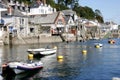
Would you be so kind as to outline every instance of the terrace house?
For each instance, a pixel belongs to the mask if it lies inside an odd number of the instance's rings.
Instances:
[[[31,25],[31,32],[36,32],[34,31],[39,30],[37,32],[39,33],[52,35],[56,35],[65,31],[64,30],[66,24],[65,20],[63,16],[63,13],[61,12],[54,12],[56,13],[48,14],[44,14],[42,15],[30,16],[34,18],[30,18],[32,19],[28,22],[32,25],[33,23],[33,28]],[[38,27],[34,27],[35,24],[38,24]]]
[[[12,34],[12,37],[17,37],[18,39],[22,39],[22,37],[26,37],[28,33],[28,20],[27,16],[21,13],[21,11],[25,11],[26,8],[18,3],[19,2],[14,3],[11,1],[12,2],[8,2],[7,10],[5,11],[3,11],[2,10],[1,15],[4,21],[4,29],[6,32],[7,33],[3,36],[8,35],[9,38],[9,34]],[[8,39],[9,40],[7,37],[8,41],[7,39],[7,44],[9,44],[9,43]]]

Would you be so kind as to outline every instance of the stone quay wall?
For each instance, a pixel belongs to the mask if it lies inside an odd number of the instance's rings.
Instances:
[[[62,39],[58,36],[46,36],[48,37],[44,36],[38,37],[36,36],[32,36],[34,37],[29,37],[23,38],[19,39],[21,38],[17,39],[19,38],[13,38],[12,41],[13,46],[14,45],[23,44],[27,44],[40,43],[49,43],[58,42],[62,42]]]

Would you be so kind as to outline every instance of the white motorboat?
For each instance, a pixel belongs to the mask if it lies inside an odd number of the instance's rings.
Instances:
[[[44,51],[40,51],[40,54],[43,55],[49,55],[55,53],[56,53],[57,50],[55,49],[45,49]]]
[[[42,48],[34,49],[30,49],[26,50],[30,53],[37,54],[39,53],[41,55],[49,55],[57,52],[57,47],[55,47],[50,49],[48,48]]]
[[[29,71],[31,71],[38,70],[43,68],[43,63],[41,61],[37,62],[19,62],[15,61],[17,62],[10,62],[5,65],[7,65],[6,68],[8,69],[12,69],[16,75],[17,74],[24,72]]]
[[[27,51],[31,53],[33,52],[38,53],[42,51],[46,50],[46,48],[39,48],[37,49],[28,49]]]

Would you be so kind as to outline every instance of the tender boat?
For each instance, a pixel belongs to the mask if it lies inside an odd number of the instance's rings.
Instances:
[[[55,47],[51,49],[47,48],[42,48],[34,49],[30,49],[26,50],[30,53],[37,54],[39,53],[41,55],[49,55],[57,52],[57,47]]]
[[[110,39],[109,41],[108,39],[108,43],[113,44],[115,43],[115,40]]]
[[[94,43],[96,47],[97,46],[102,47],[104,45],[100,43]]]
[[[28,49],[27,51],[31,53],[32,52],[38,53],[42,51],[46,50],[46,48],[39,48],[37,49]]]
[[[43,63],[41,61],[37,62],[19,62],[15,61],[17,62],[10,62],[6,64],[6,70],[7,70],[11,69],[15,74],[24,73],[22,72],[31,71],[38,70],[43,68]]]
[[[47,49],[45,50],[40,52],[41,55],[49,55],[55,53],[56,53],[57,50],[55,49]]]

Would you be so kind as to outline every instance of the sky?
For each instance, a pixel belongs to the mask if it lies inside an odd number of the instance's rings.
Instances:
[[[85,7],[83,6],[87,6],[93,9],[94,12],[96,9],[100,10],[100,11],[102,14],[105,22],[108,21],[112,21],[120,25],[120,0],[79,0],[79,5]]]

